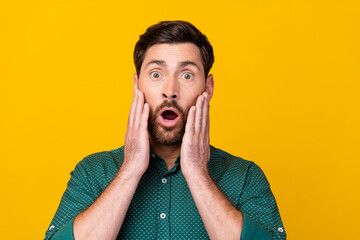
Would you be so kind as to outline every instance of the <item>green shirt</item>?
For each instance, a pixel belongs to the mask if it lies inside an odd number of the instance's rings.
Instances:
[[[177,159],[173,168],[168,170],[164,160],[151,152],[149,167],[142,177],[139,183],[128,210],[117,239],[210,239],[207,233],[180,167],[180,155]],[[270,186],[262,170],[253,162],[245,160],[211,146],[211,155],[208,165],[209,173],[217,186],[228,198],[235,207],[243,213],[243,227],[240,239],[286,239],[286,234],[279,213],[275,199],[271,191]],[[68,183],[56,213],[46,233],[45,240],[52,239],[60,239],[67,240],[74,239],[73,232],[73,222],[75,217],[90,206],[112,181],[122,164],[124,157],[124,146],[118,149],[92,154],[80,161],[71,173],[71,178]]]

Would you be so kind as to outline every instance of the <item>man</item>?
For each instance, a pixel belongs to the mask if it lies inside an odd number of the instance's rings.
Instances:
[[[253,163],[231,155],[221,150],[209,145],[209,103],[213,95],[214,85],[214,78],[209,72],[214,61],[213,50],[205,35],[188,22],[178,21],[166,21],[149,27],[136,44],[134,54],[136,73],[133,80],[133,90],[134,96],[129,116],[124,146],[115,150],[92,154],[82,160],[71,174],[71,178],[54,218],[46,234],[45,239],[205,239],[285,239],[286,237],[277,206],[269,185],[261,169]]]

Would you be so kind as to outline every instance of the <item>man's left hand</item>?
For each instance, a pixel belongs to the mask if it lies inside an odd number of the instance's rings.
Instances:
[[[208,169],[207,165],[210,157],[210,150],[209,127],[209,94],[205,92],[199,96],[197,100],[196,105],[191,107],[188,114],[186,126],[181,147],[181,162],[181,168],[184,175],[208,174]]]

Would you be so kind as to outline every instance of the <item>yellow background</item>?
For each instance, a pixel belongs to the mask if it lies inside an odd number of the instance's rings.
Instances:
[[[80,160],[91,153],[118,148],[123,145],[127,118],[132,98],[133,49],[138,37],[150,25],[162,20],[188,20],[207,35],[215,49],[215,63],[211,72],[215,77],[215,90],[211,105],[211,144],[231,153],[256,162],[264,170],[274,192],[289,239],[359,239],[359,159],[359,116],[360,10],[358,1],[309,0],[299,1],[277,0],[223,1],[90,1],[47,1],[8,1],[0,0],[0,163],[1,168],[0,229],[1,239],[42,239],[58,206],[71,172]]]

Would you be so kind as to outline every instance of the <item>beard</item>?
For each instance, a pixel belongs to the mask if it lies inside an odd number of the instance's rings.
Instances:
[[[169,145],[175,145],[181,143],[183,136],[185,132],[185,128],[187,116],[182,108],[174,101],[168,101],[166,100],[153,111],[150,110],[150,114],[148,124],[148,128],[150,135],[154,141],[160,144]],[[179,115],[179,119],[176,125],[171,127],[166,127],[161,124],[158,117],[160,112],[164,107],[173,107],[178,111]]]

